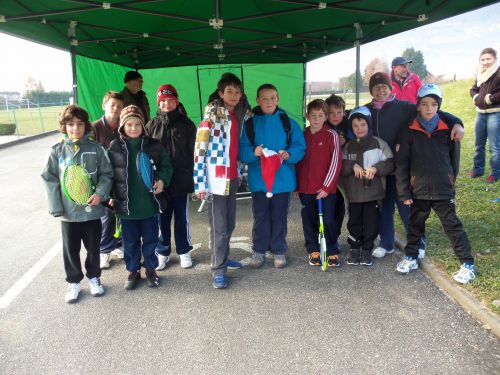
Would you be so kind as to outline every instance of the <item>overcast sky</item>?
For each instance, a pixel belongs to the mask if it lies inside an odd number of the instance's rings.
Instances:
[[[376,56],[390,63],[393,57],[401,55],[405,48],[412,47],[422,51],[428,70],[435,75],[445,74],[451,76],[456,74],[459,79],[474,76],[477,68],[479,53],[484,47],[494,47],[500,54],[500,3],[396,35],[361,46],[361,71]],[[72,79],[69,53],[29,42],[0,33],[0,49],[2,53],[0,60],[0,91],[23,91],[25,83],[29,75],[41,81],[46,91],[70,91]],[[307,64],[307,81],[338,81],[338,78],[353,73],[355,69],[355,48],[322,58]]]

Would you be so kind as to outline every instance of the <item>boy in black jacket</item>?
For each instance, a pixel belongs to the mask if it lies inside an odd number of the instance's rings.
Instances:
[[[193,122],[189,119],[183,106],[179,101],[177,91],[174,86],[167,84],[159,87],[157,91],[157,103],[159,108],[155,117],[146,124],[146,130],[151,137],[160,141],[169,154],[173,168],[173,177],[170,185],[166,190],[168,200],[166,208],[160,215],[160,225],[161,235],[157,247],[158,265],[157,270],[163,270],[170,259],[171,247],[171,226],[172,216],[174,216],[174,235],[177,255],[179,255],[181,268],[188,268],[192,266],[192,260],[189,252],[193,249],[190,234],[188,214],[188,208],[189,194],[194,191],[193,170],[193,163],[194,147],[197,129]]]
[[[406,205],[411,206],[408,233],[408,240],[405,250],[406,257],[397,264],[396,271],[402,274],[407,274],[412,270],[419,269],[417,261],[420,241],[425,229],[425,223],[432,208],[439,218],[443,227],[453,246],[455,253],[459,258],[462,264],[460,270],[453,275],[455,281],[462,284],[466,284],[475,278],[474,258],[471,253],[471,245],[455,210],[455,180],[458,172],[459,160],[459,144],[450,139],[450,131],[448,127],[440,118],[438,113],[442,100],[442,94],[440,88],[433,84],[426,84],[419,89],[417,96],[417,116],[410,125],[400,133],[396,147],[396,169],[397,189],[400,200]]]

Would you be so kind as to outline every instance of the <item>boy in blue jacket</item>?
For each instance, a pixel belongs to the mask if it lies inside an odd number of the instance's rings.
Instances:
[[[286,266],[286,255],[287,216],[291,192],[296,190],[296,178],[295,165],[303,158],[306,146],[303,134],[299,125],[278,107],[279,98],[277,88],[271,84],[262,84],[257,91],[257,102],[259,106],[253,109],[253,117],[246,121],[241,134],[239,148],[239,159],[248,165],[248,183],[252,198],[252,208],[254,219],[252,236],[253,240],[253,253],[249,266],[256,268],[263,266],[265,252],[270,249],[274,256],[274,266],[279,269]],[[265,148],[276,152],[282,158],[282,163],[275,176],[271,197],[266,196],[267,188],[261,173],[261,158]]]

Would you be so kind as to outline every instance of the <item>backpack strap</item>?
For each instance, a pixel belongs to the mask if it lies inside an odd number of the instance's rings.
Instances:
[[[291,124],[290,120],[288,116],[285,112],[280,112],[279,115],[283,128],[286,134],[287,147],[289,147],[291,142]],[[255,147],[255,133],[254,128],[253,117],[249,117],[245,122],[246,132],[247,137],[253,147]],[[260,107],[256,107],[251,111],[256,115],[264,115]]]

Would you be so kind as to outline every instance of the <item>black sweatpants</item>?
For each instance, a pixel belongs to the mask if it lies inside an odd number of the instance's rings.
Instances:
[[[418,250],[420,246],[420,239],[425,232],[425,223],[429,215],[432,208],[440,220],[443,228],[446,234],[450,240],[455,253],[462,263],[474,263],[474,259],[471,252],[471,246],[466,233],[460,220],[456,214],[454,199],[446,200],[429,200],[413,199],[413,204],[411,205],[407,240],[407,244],[405,248],[405,255],[416,258],[418,255]]]
[[[359,249],[372,251],[374,245],[374,241],[378,234],[379,209],[379,205],[378,201],[369,201],[371,202],[349,203],[349,217],[347,227],[349,232],[348,241],[352,249],[360,250]]]
[[[81,266],[80,253],[82,240],[87,252],[85,263],[86,275],[89,279],[95,277],[100,277],[101,273],[100,264],[100,248],[101,232],[102,228],[101,221],[99,219],[82,222],[71,222],[61,221],[62,232],[63,252],[64,266],[66,274],[66,281],[69,283],[79,283],[84,277]]]
[[[334,220],[336,227],[337,234],[337,238],[341,236],[341,231],[345,215],[345,202],[344,197],[340,189],[337,189],[336,195],[336,199],[334,216]]]

